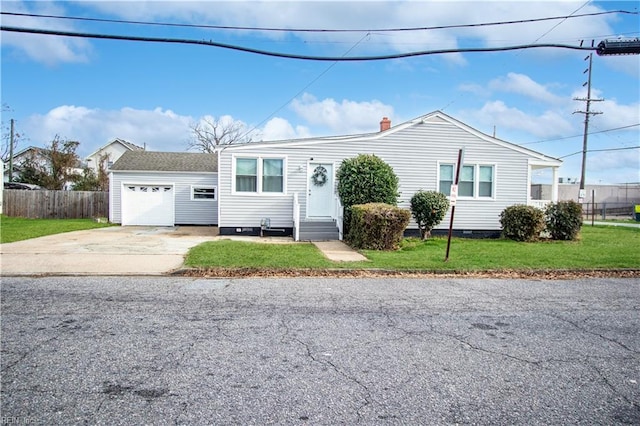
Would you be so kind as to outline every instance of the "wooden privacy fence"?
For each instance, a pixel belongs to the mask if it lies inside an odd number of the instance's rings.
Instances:
[[[3,214],[14,217],[62,219],[108,217],[109,209],[109,192],[77,191],[35,190],[3,190]]]

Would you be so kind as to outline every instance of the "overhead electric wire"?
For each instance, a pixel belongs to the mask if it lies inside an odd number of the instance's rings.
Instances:
[[[541,140],[532,142],[520,143],[521,146],[535,144],[548,142],[574,138],[579,137],[583,137],[585,134],[578,134],[580,135],[569,136],[557,138]],[[640,126],[640,122],[635,124],[629,125],[608,129],[598,131],[588,132],[588,135],[603,133],[620,130],[633,127]]]
[[[317,76],[311,81],[307,84],[288,100],[279,107],[260,122],[249,130],[243,134],[243,138],[250,134],[265,123],[276,114],[286,106],[290,104],[293,100],[332,69],[334,67],[338,64],[334,62],[328,66]],[[359,40],[348,49],[343,55],[344,57],[348,54],[371,34],[367,33]]]
[[[586,51],[596,51],[597,47],[586,47],[552,43],[517,45],[513,46],[495,47],[465,48],[441,49],[385,55],[349,57],[329,57],[293,54],[262,50],[253,48],[216,42],[212,41],[187,39],[115,35],[111,34],[84,33],[65,31],[14,27],[1,25],[0,30],[11,32],[83,38],[106,39],[113,40],[197,45],[216,47],[273,57],[317,61],[333,61],[337,62],[356,61],[370,61],[395,59],[431,55],[451,53],[494,52],[541,48],[557,48]]]
[[[628,147],[614,148],[602,149],[590,150],[585,151],[588,153],[596,152],[617,151],[623,150],[640,149],[640,145],[636,146]],[[563,156],[557,158],[561,159],[580,154],[584,151],[579,151]]]
[[[227,30],[241,30],[258,31],[281,32],[317,32],[321,33],[342,32],[395,32],[420,31],[489,26],[518,24],[554,20],[564,20],[572,18],[595,16],[620,13],[625,14],[638,15],[639,12],[620,10],[597,12],[576,15],[559,16],[506,21],[502,21],[468,24],[461,24],[421,27],[370,29],[315,29],[293,28],[259,27],[231,26],[195,24],[160,23],[156,22],[112,19],[79,17],[69,16],[25,13],[13,12],[1,12],[2,15],[43,18],[113,23],[175,27],[196,28]]]

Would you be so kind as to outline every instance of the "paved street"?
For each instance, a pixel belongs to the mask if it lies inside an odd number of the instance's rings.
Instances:
[[[2,424],[193,424],[529,424],[640,424],[640,279],[528,280],[414,279],[198,279],[175,277],[3,277],[1,286]]]

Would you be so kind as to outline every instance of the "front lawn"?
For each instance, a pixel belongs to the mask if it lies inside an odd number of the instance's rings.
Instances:
[[[31,219],[15,217],[8,217],[2,214],[0,217],[0,243],[7,243],[60,233],[74,231],[106,227],[106,226],[112,226],[108,223],[100,223],[96,222],[91,219]]]
[[[308,268],[315,269],[327,268],[370,269],[416,271],[442,271],[529,270],[568,269],[577,270],[640,268],[640,229],[603,226],[583,226],[580,241],[572,242],[555,241],[531,243],[524,243],[508,240],[476,239],[456,239],[452,241],[449,261],[445,263],[446,238],[433,238],[425,242],[415,239],[405,239],[401,249],[393,252],[372,251],[366,250],[362,252],[369,260],[365,262],[330,262],[312,243],[272,244],[224,240],[208,242],[192,248],[186,259],[186,266],[205,269],[209,268],[286,269]]]

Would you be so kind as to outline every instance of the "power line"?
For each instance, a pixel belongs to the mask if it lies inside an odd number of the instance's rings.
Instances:
[[[292,102],[295,98],[304,92],[304,91],[330,71],[333,67],[337,65],[337,62],[333,62],[311,81],[298,91],[295,95],[291,97],[284,103],[259,123],[246,132],[244,136],[249,134],[261,126],[265,123],[277,113]],[[346,56],[371,34],[367,33],[342,55]]]
[[[187,39],[146,37],[91,33],[86,33],[13,27],[1,25],[0,31],[82,38],[104,39],[130,41],[211,46],[267,56],[292,59],[339,62],[354,61],[370,61],[396,59],[420,56],[451,53],[494,52],[541,48],[557,48],[586,51],[594,51],[598,48],[549,43],[545,44],[531,44],[499,47],[442,49],[411,52],[387,55],[351,57],[330,57],[303,55],[275,52],[216,42],[212,41]]]
[[[419,31],[449,29],[504,25],[519,24],[555,20],[564,20],[572,18],[595,16],[611,14],[621,14],[638,15],[639,12],[620,10],[614,10],[574,15],[558,16],[516,20],[466,24],[462,24],[422,27],[394,28],[370,29],[315,29],[293,28],[261,27],[228,26],[197,24],[164,23],[143,21],[110,19],[56,15],[9,12],[0,12],[3,15],[42,18],[59,19],[125,24],[146,25],[174,27],[196,28],[226,30],[241,30],[258,31],[281,32],[317,32],[321,33],[376,32],[396,32]]]
[[[603,149],[589,150],[585,152],[589,153],[596,152],[617,151],[623,150],[640,149],[640,145],[636,146],[628,147],[615,148]],[[582,149],[581,151],[574,152],[574,153],[559,157],[560,159],[569,157],[583,153]]]
[[[579,137],[583,137],[583,133],[579,135],[576,135],[563,137],[536,141],[524,143],[520,143],[521,146],[535,144],[548,142],[574,138]],[[629,125],[608,129],[597,131],[587,133],[590,135],[610,132],[623,129],[639,126],[640,122],[635,124]]]

